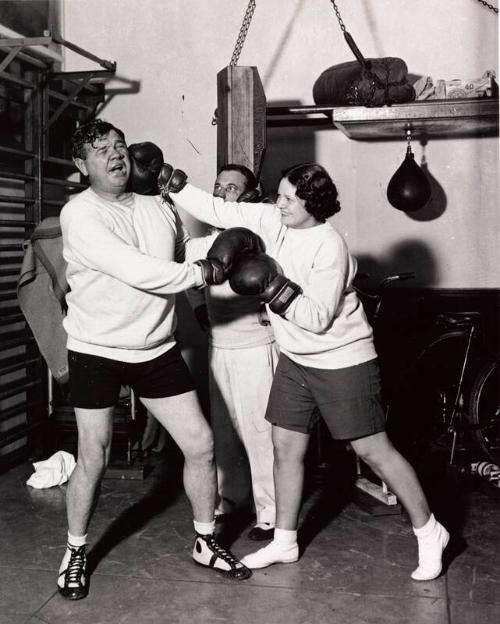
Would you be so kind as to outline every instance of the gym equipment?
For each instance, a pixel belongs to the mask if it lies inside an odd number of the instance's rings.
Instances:
[[[395,57],[373,58],[365,59],[350,34],[346,29],[339,12],[335,0],[331,0],[336,16],[345,39],[357,60],[335,65],[325,70],[316,81],[313,88],[313,99],[319,105],[346,106],[351,105],[375,107],[399,103],[409,102],[415,100],[415,91],[413,87],[408,81],[408,69],[406,64],[402,59]]]
[[[387,197],[392,206],[404,212],[413,212],[421,208],[427,204],[431,196],[431,189],[430,184],[424,172],[415,161],[410,143],[411,139],[411,130],[407,128],[407,149],[405,159],[391,179],[387,189]]]
[[[164,162],[163,152],[157,145],[151,142],[143,142],[130,145],[128,148],[131,166],[131,170],[128,183],[129,190],[144,195],[158,195],[158,177],[162,166]]]
[[[256,256],[242,256],[235,266],[230,281],[230,285],[234,292],[241,295],[258,295],[264,303],[269,304],[270,310],[277,314],[284,314],[295,298],[302,293],[302,288],[284,276],[281,268],[275,260],[266,254],[262,253]]]
[[[207,254],[207,259],[215,259],[221,263],[226,276],[232,271],[234,265],[241,256],[253,256],[265,252],[265,247],[261,238],[249,229],[242,227],[235,227],[223,231],[217,236]]]
[[[157,180],[157,184],[163,199],[171,203],[169,195],[170,192],[178,192],[183,189],[187,182],[187,175],[181,169],[175,169],[169,164],[164,163],[161,167]]]

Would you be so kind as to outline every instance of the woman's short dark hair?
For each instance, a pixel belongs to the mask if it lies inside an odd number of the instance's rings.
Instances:
[[[72,139],[72,157],[74,158],[86,159],[86,145],[93,145],[97,139],[107,136],[112,130],[116,131],[119,136],[125,141],[125,136],[123,131],[110,123],[100,119],[95,119],[78,127],[73,134]]]
[[[341,207],[339,202],[337,189],[329,174],[321,165],[313,163],[304,163],[286,169],[282,174],[282,178],[285,178],[296,187],[296,196],[305,201],[305,209],[320,222],[325,222],[327,218],[332,216],[340,211]]]
[[[255,188],[259,185],[256,177],[252,171],[247,167],[243,165],[235,164],[230,163],[223,166],[219,169],[218,174],[224,171],[236,171],[240,173],[245,177],[246,183],[246,190],[250,190]]]

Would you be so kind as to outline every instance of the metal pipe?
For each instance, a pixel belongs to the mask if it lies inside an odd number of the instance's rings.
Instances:
[[[52,40],[56,43],[62,45],[68,49],[79,54],[84,57],[94,61],[106,69],[114,73],[116,70],[116,62],[112,62],[102,59],[78,46],[68,41],[63,39],[60,35],[56,34],[52,34]]]
[[[300,105],[299,105],[295,106],[269,107],[266,108],[266,115],[271,116],[287,115],[300,114],[309,114],[332,113],[335,107],[331,106]]]

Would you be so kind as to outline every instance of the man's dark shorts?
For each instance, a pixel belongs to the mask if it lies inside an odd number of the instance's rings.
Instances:
[[[182,394],[195,389],[194,381],[178,347],[174,346],[165,353],[152,360],[138,363],[128,363],[102,357],[72,351],[68,351],[70,399],[72,406],[81,408],[92,409],[110,407],[117,403],[121,386],[130,386],[137,397],[148,398],[162,398]]]
[[[352,440],[374,434],[385,430],[385,416],[381,403],[381,390],[379,364],[376,359],[365,363],[342,369],[322,369],[307,367],[298,364],[281,354],[277,367],[271,391],[266,414],[266,419],[273,424],[286,429],[303,433],[311,432],[320,415],[326,423],[334,439]]]

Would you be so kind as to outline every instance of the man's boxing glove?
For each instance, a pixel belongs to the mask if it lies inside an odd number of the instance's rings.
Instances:
[[[222,284],[227,278],[222,262],[216,259],[208,259],[201,259],[194,262],[194,263],[201,267],[203,283],[200,288],[207,286]]]
[[[131,170],[128,185],[129,190],[139,194],[148,195],[156,195],[159,193],[158,184],[158,177],[164,161],[162,151],[158,146],[151,142],[134,143],[128,147],[129,154],[131,165]]]
[[[279,264],[273,258],[263,253],[255,256],[242,256],[235,265],[229,283],[234,292],[241,295],[258,295],[263,302],[269,304],[270,310],[279,315],[284,314],[295,298],[302,293],[301,287],[285,277]]]
[[[242,202],[249,203],[255,203],[260,201],[262,197],[261,190],[257,187],[255,188],[249,189],[243,192],[237,199],[238,203]]]
[[[234,264],[242,255],[253,255],[265,252],[264,243],[260,237],[249,229],[242,227],[234,227],[223,231],[217,236],[207,254],[207,259],[215,259],[222,263],[226,276],[230,274]]]
[[[175,169],[169,164],[164,163],[160,170],[157,182],[160,193],[163,199],[165,199],[170,202],[169,193],[176,193],[183,189],[187,182],[187,176],[183,170]]]

